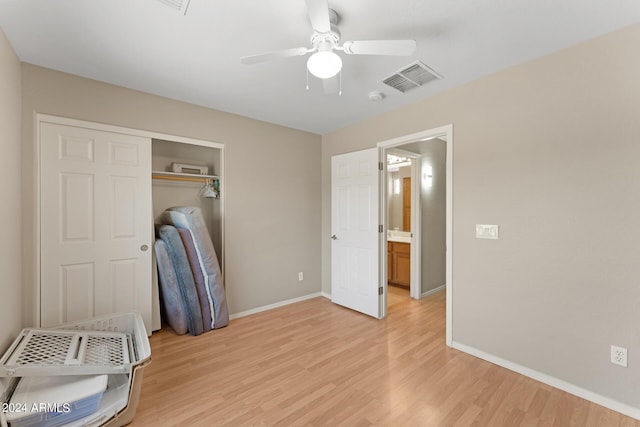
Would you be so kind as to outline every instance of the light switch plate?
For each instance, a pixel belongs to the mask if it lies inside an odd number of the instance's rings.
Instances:
[[[499,239],[499,225],[476,224],[476,239],[491,239],[495,240]]]

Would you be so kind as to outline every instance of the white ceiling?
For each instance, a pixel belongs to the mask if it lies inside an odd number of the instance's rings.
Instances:
[[[114,84],[319,134],[323,134],[413,102],[488,74],[640,21],[640,1],[631,0],[329,0],[329,5],[339,13],[342,40],[397,39],[415,39],[419,48],[412,57],[343,56],[342,96],[323,94],[321,82],[310,75],[310,90],[306,90],[306,56],[252,65],[241,65],[239,57],[269,51],[310,45],[311,29],[304,0],[191,0],[186,16],[155,0],[0,0],[0,25],[22,61]],[[445,78],[404,94],[381,84],[383,78],[416,60],[422,60]],[[378,104],[368,101],[367,94],[373,90],[383,91],[388,96]]]

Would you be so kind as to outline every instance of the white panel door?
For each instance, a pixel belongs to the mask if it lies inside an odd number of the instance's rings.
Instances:
[[[332,298],[333,302],[375,317],[381,317],[379,289],[379,189],[378,150],[374,148],[332,157]]]
[[[152,254],[151,161],[151,140],[146,138],[50,123],[40,123],[41,174],[41,225],[40,306],[42,327],[50,327],[62,323],[110,313],[137,310],[141,313],[149,332],[151,328],[151,258]]]

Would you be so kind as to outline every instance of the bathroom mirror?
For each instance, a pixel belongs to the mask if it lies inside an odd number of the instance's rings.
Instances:
[[[388,158],[387,172],[388,192],[387,208],[388,230],[393,231],[411,231],[411,168],[409,159],[400,158],[400,162]],[[387,157],[399,158],[397,156],[390,155]]]

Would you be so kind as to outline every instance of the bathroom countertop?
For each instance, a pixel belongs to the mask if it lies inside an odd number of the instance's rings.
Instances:
[[[387,233],[387,240],[391,242],[408,243],[412,242],[411,241],[411,232],[407,231],[403,231],[397,230],[393,229],[395,230],[388,230]]]

